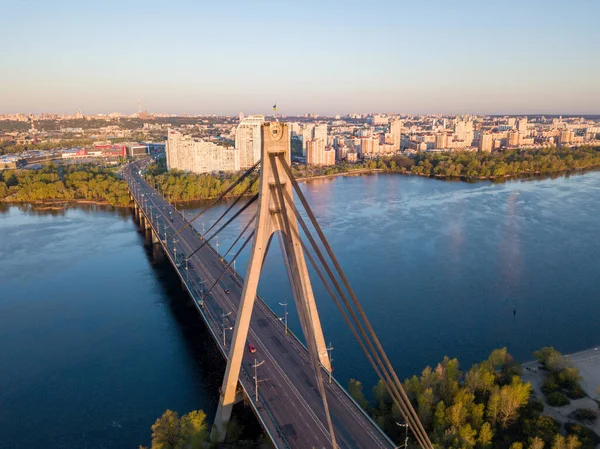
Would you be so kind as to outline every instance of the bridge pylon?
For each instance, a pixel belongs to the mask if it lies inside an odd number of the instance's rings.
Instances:
[[[331,366],[308,272],[299,232],[297,220],[289,201],[293,201],[292,184],[278,156],[283,154],[288,164],[290,163],[290,143],[287,123],[272,122],[261,125],[261,135],[262,139],[259,193],[254,238],[237,315],[218,407],[213,427],[213,432],[217,431],[219,439],[224,440],[235,399],[235,395],[260,276],[264,260],[274,234],[278,233],[284,260],[304,336],[310,353],[327,371],[331,371]],[[315,370],[320,377],[320,367],[316,366]]]

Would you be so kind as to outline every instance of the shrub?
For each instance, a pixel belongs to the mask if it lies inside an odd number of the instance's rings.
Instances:
[[[593,423],[597,418],[597,413],[595,410],[584,408],[578,408],[569,414],[569,418],[570,417],[578,421]]]
[[[582,449],[593,449],[600,441],[600,437],[591,429],[582,425],[570,422],[566,422],[565,427],[566,431],[570,434],[573,434],[578,436],[582,444]]]
[[[573,387],[565,390],[566,395],[571,399],[578,399],[583,398],[587,396],[585,392],[578,384]]]
[[[570,401],[568,397],[563,393],[559,391],[555,391],[548,394],[546,394],[546,399],[547,403],[551,406],[558,407],[564,406],[570,403]]]

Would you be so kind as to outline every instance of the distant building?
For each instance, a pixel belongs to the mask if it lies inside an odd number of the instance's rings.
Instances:
[[[464,141],[466,146],[471,146],[474,138],[474,133],[473,122],[461,121],[457,121],[454,128],[454,133],[457,141]]]
[[[132,157],[143,155],[147,154],[148,150],[148,149],[147,145],[143,144],[131,143],[127,143],[129,144],[124,144],[122,145],[126,148],[126,152],[127,156]]]
[[[520,136],[519,132],[515,130],[512,130],[508,132],[507,141],[507,146],[510,147],[516,147],[520,145]]]
[[[308,124],[304,125],[301,132],[303,156],[307,156],[307,142],[313,139],[313,130],[315,126],[314,124]]]
[[[239,152],[240,169],[246,169],[251,167],[260,160],[261,154],[261,126],[264,122],[264,116],[259,115],[245,117],[241,120],[235,132],[235,149]]]
[[[311,139],[306,142],[306,161],[308,165],[325,165],[325,142],[321,139]]]
[[[368,158],[380,153],[379,152],[379,139],[372,137],[363,137],[360,141],[360,158]]]
[[[403,122],[400,120],[396,120],[391,123],[390,128],[390,133],[393,139],[393,143],[399,150],[400,146],[401,136],[401,131],[403,126]]]
[[[321,139],[325,142],[327,142],[327,136],[328,138],[327,129],[327,124],[319,124],[314,127],[313,132],[313,139]]]
[[[493,144],[494,144],[492,135],[488,133],[483,133],[480,135],[478,148],[480,152],[491,152],[493,148]]]
[[[436,135],[435,140],[435,149],[445,149],[447,146],[447,135],[444,133],[440,133]]]
[[[224,147],[211,142],[189,136],[169,129],[166,147],[166,156],[167,168],[197,173],[209,173],[221,171],[240,171],[240,151],[232,147]]]
[[[519,132],[522,136],[526,136],[528,135],[527,124],[528,126],[528,121],[527,117],[526,117],[519,119],[518,123],[517,128]]]

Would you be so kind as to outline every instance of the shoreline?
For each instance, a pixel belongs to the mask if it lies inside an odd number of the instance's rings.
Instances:
[[[88,200],[80,199],[62,200],[58,199],[54,200],[20,201],[0,200],[0,204],[5,204],[10,206],[27,205],[31,206],[37,210],[64,210],[67,206],[74,205],[90,205],[107,206],[121,209],[133,207],[133,204],[127,205],[111,205],[110,203],[102,201]]]
[[[405,170],[394,170],[378,168],[368,169],[358,169],[345,172],[295,178],[299,182],[305,183],[315,180],[320,180],[332,178],[351,176],[359,176],[377,174],[391,174],[407,176],[413,176],[451,182],[458,181],[468,183],[476,183],[482,181],[487,181],[497,183],[501,183],[507,181],[544,179],[550,177],[556,177],[574,174],[584,174],[589,172],[600,171],[600,165],[572,170],[562,170],[543,172],[538,171],[534,172],[523,173],[516,175],[505,175],[494,177],[476,177],[472,178],[447,176],[443,175],[420,174]],[[11,205],[25,204],[36,206],[36,210],[59,210],[63,209],[69,205],[88,204],[106,206],[111,206],[117,208],[131,208],[134,204],[124,205],[112,205],[107,202],[81,199],[59,200],[17,201],[2,199],[0,203]],[[216,199],[214,198],[202,198],[204,199],[181,200],[173,200],[175,203],[186,204],[209,201]],[[232,196],[226,196],[224,199],[232,198]],[[57,203],[62,203],[62,206],[58,206]]]

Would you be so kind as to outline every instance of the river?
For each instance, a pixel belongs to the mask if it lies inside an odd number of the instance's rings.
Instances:
[[[459,358],[464,369],[503,345],[520,361],[529,360],[536,348],[550,344],[567,353],[600,344],[600,303],[596,286],[600,273],[598,227],[600,216],[600,171],[586,174],[552,179],[470,184],[388,174],[314,180],[302,187],[331,244],[401,378],[410,376],[448,355]],[[0,219],[0,447],[118,448],[149,444],[151,423],[168,407],[181,413],[200,408],[213,415],[224,365],[210,337],[167,262],[138,229],[129,211],[97,206],[73,207],[63,211],[37,212],[26,206],[1,206]],[[332,342],[334,373],[344,385],[351,376],[362,380],[367,391],[376,379],[323,287],[316,280],[314,288],[327,342]],[[278,302],[293,303],[276,239],[264,266],[259,292],[278,314],[284,313]],[[219,236],[219,251],[225,251],[252,213],[249,209],[236,224]],[[290,307],[290,328],[299,333],[298,317]],[[227,206],[223,204],[203,218],[206,225]],[[243,275],[248,251],[240,255],[236,268]],[[188,218],[201,209],[189,205],[184,212]]]

